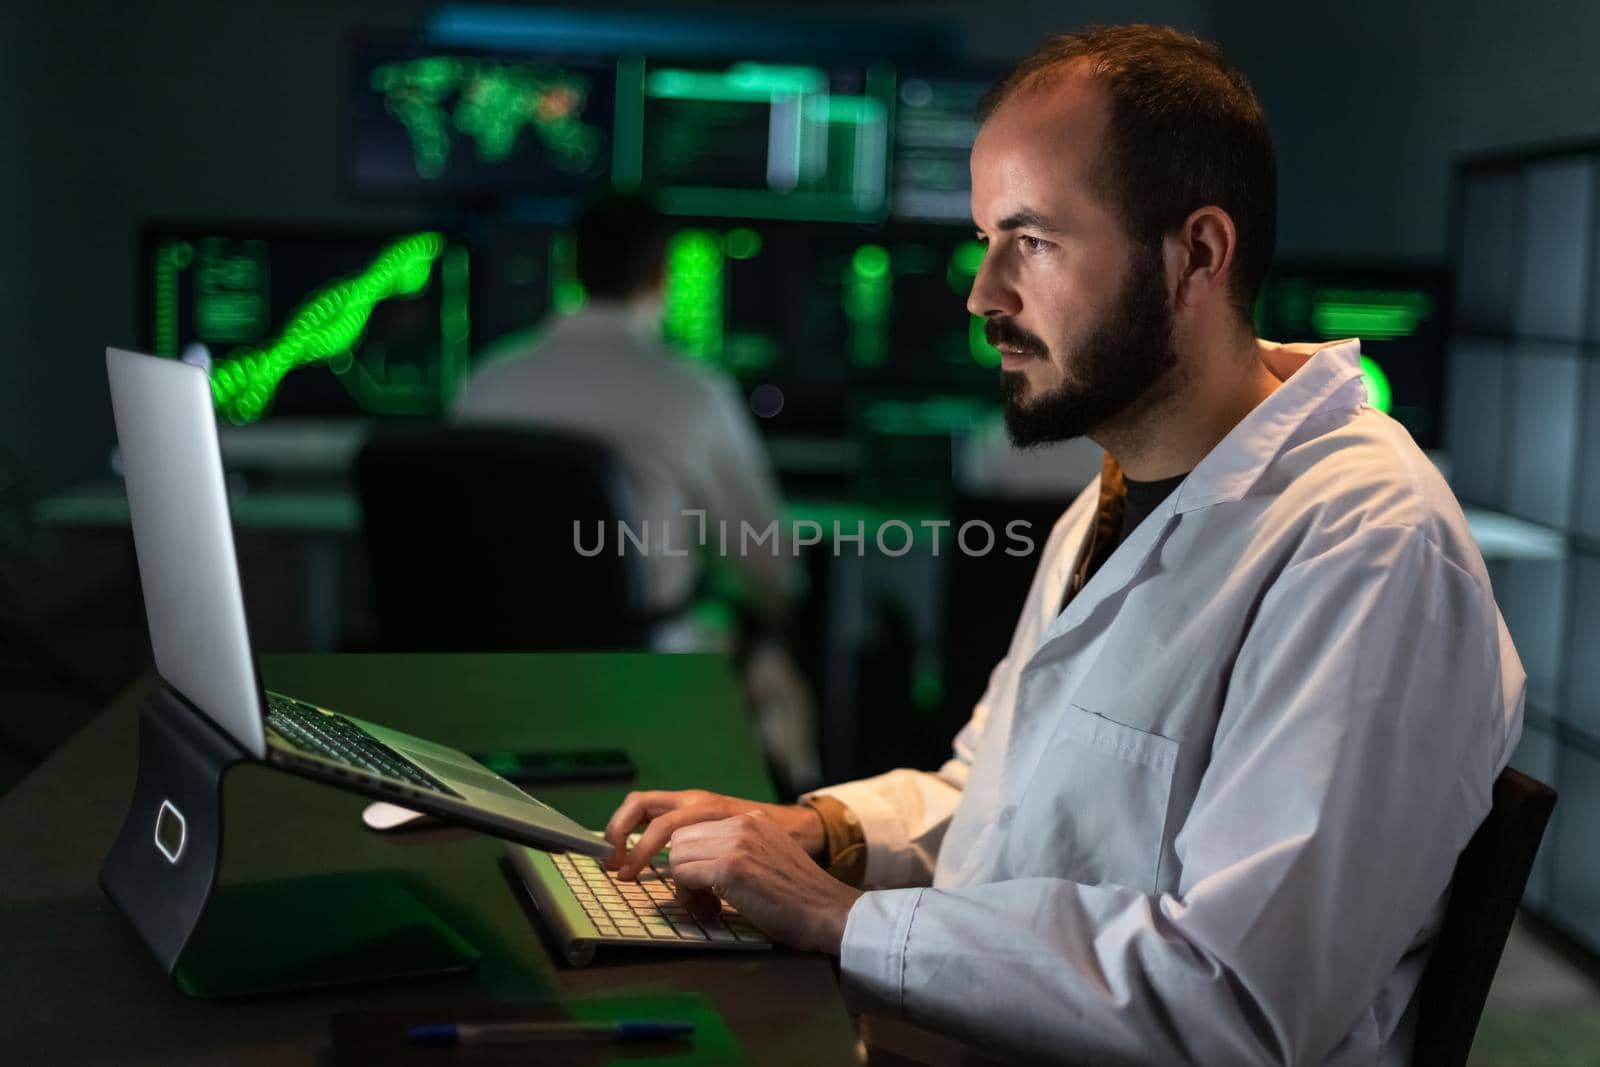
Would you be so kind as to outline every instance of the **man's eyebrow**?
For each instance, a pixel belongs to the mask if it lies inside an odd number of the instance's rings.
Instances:
[[[1046,217],[1038,212],[1028,209],[1021,209],[1000,220],[997,225],[998,230],[1007,231],[1025,228],[1038,230],[1049,233],[1058,233],[1061,229]]]

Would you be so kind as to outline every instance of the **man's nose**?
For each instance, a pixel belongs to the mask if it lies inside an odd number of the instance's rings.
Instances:
[[[1015,315],[1021,312],[1021,300],[1015,289],[1006,278],[999,256],[991,249],[981,262],[966,304],[967,309],[974,315],[985,318],[1001,315]]]

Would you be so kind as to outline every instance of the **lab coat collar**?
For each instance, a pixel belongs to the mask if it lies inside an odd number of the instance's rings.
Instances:
[[[1060,649],[1045,650],[1081,625],[1101,604],[1133,579],[1177,516],[1243,497],[1304,421],[1320,411],[1355,407],[1366,400],[1359,364],[1359,340],[1349,339],[1317,345],[1260,343],[1263,361],[1284,383],[1236,425],[1175,490],[1127,536],[1062,611],[1047,623],[1034,662],[1046,662]],[[1074,558],[1070,554],[1059,587],[1051,590],[1050,605],[1058,604]]]
[[[1255,407],[1207,454],[1173,494],[1174,514],[1183,515],[1215,504],[1241,499],[1306,419],[1321,411],[1356,407],[1367,400],[1361,375],[1359,339],[1352,338],[1321,343],[1278,344],[1258,339],[1262,362],[1284,383]]]

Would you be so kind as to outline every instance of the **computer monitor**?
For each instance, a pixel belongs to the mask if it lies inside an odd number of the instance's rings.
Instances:
[[[1448,276],[1442,267],[1374,264],[1291,262],[1275,263],[1256,304],[1255,321],[1258,336],[1277,341],[1310,341],[1357,337],[1362,341],[1362,363],[1372,404],[1401,422],[1424,449],[1440,446],[1442,431],[1441,400],[1445,344],[1448,336]]]
[[[437,414],[466,370],[471,341],[470,252],[462,238],[420,228],[349,231],[161,223],[147,228],[143,255],[149,346],[156,354],[176,356],[195,343],[206,346],[212,361],[212,394],[220,415],[235,423],[252,422],[271,412],[307,415]]]
[[[570,57],[428,46],[422,43],[359,39],[350,51],[351,179],[357,192],[464,198],[579,197],[610,175],[616,68],[614,60],[592,56]]]
[[[979,126],[978,107],[981,97],[998,79],[998,72],[950,72],[901,67],[898,84],[894,128],[891,189],[891,212],[897,219],[934,220],[966,224],[970,221],[970,151]]]
[[[983,253],[967,228],[921,224],[832,225],[697,218],[679,228],[668,253],[665,337],[688,356],[732,373],[751,394],[752,406],[770,432],[846,432],[860,400],[881,395],[923,397],[949,393],[997,400],[998,355],[983,338],[982,323],[966,310],[965,301]]]
[[[780,359],[780,338],[790,335],[792,293],[783,293],[781,282],[796,250],[782,239],[782,227],[775,224],[723,219],[681,220],[667,246],[663,298],[662,336],[688,359],[717,367],[743,380],[757,376]],[[576,249],[570,227],[550,224],[498,221],[488,225],[474,247],[474,334],[479,350],[508,337],[525,334],[550,315],[578,309],[589,299],[576,273]]]
[[[554,312],[573,309],[582,303],[585,295],[575,275],[575,251],[570,229],[552,224],[497,221],[485,226],[474,244],[472,309],[474,353],[480,353],[511,337],[527,333]]]
[[[810,297],[805,328],[809,353],[831,353],[839,373],[852,385],[880,389],[916,391],[963,390],[992,394],[998,377],[999,355],[985,340],[982,321],[967,311],[966,300],[984,253],[968,226],[890,222],[872,226],[813,228],[808,232],[808,258],[801,284]]]
[[[964,404],[997,405],[999,354],[985,341],[982,322],[964,304],[984,253],[967,226],[921,223],[821,224],[722,217],[680,219],[667,248],[661,336],[686,359],[716,368],[739,381],[763,430],[776,435],[844,435],[862,420],[907,432]],[[474,357],[528,336],[548,314],[580,307],[586,297],[574,273],[572,235],[562,226],[495,222],[474,246]],[[889,407],[863,408],[883,398]]]
[[[632,59],[619,64],[614,180],[620,185],[644,184],[656,190],[664,209],[677,214],[803,220],[853,220],[882,218],[887,206],[887,177],[895,75],[888,63],[808,63],[716,60],[699,62]]]

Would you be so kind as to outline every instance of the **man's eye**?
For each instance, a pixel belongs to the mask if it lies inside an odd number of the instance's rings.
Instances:
[[[1037,252],[1042,251],[1050,246],[1049,242],[1039,238],[1029,235],[1020,235],[1018,239],[1024,249],[1031,252]]]

